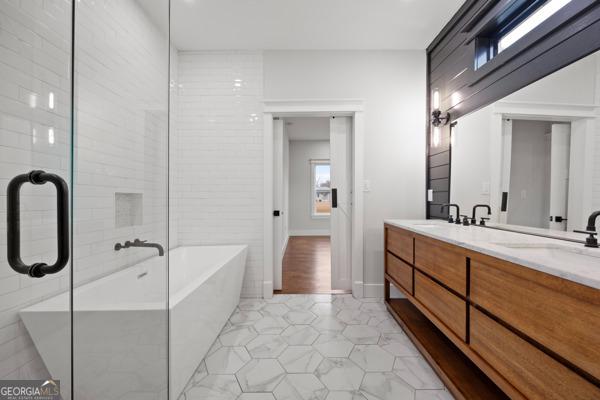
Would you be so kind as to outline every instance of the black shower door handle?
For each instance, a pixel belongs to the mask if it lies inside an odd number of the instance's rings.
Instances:
[[[9,183],[7,189],[7,256],[8,262],[12,269],[19,273],[38,278],[61,271],[67,263],[69,258],[69,202],[68,185],[60,176],[39,170],[35,170],[28,173],[16,176]],[[57,200],[57,258],[55,263],[51,265],[39,262],[28,266],[21,260],[20,213],[20,190],[22,185],[28,182],[35,185],[42,185],[48,182],[52,183],[56,188]]]

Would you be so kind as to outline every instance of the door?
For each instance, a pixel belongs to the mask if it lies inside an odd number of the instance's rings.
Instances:
[[[502,119],[502,143],[501,156],[502,158],[500,174],[501,174],[500,181],[501,190],[500,193],[500,204],[498,221],[501,223],[507,223],[508,217],[508,198],[510,186],[511,161],[512,149],[512,128],[513,124],[511,119]]]
[[[274,290],[282,290],[282,265],[284,238],[283,225],[284,218],[287,218],[283,215],[284,211],[283,187],[284,183],[283,175],[284,165],[284,144],[283,137],[284,121],[281,119],[274,119],[273,124],[273,171],[274,175],[273,184],[273,205],[274,209],[273,216],[273,238],[274,242],[273,249],[273,264],[274,268],[273,281],[273,286]]]
[[[551,131],[551,139],[550,160],[551,158],[550,179],[549,210],[550,211],[549,224],[550,229],[565,231],[567,228],[567,220],[569,177],[570,153],[570,149],[571,137],[569,124],[552,124]]]
[[[15,386],[36,387],[56,399],[71,400],[71,317],[70,298],[72,266],[70,256],[71,213],[69,207],[72,186],[71,177],[71,55],[72,4],[64,0],[0,2],[0,128],[0,389]]]
[[[330,122],[330,149],[332,206],[331,213],[331,262],[332,266],[331,277],[332,290],[351,290],[352,286],[351,279],[352,262],[351,254],[352,202],[352,119],[348,117],[331,117]]]

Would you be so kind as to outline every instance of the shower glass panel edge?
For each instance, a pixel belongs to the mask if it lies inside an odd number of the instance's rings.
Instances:
[[[162,11],[156,15],[146,13],[138,0],[78,0],[75,4],[75,48],[74,52],[75,108],[73,250],[73,378],[74,396],[77,400],[168,399],[168,231],[169,73],[168,0],[157,0]]]

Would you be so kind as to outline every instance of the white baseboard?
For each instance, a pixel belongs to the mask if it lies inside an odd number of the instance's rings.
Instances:
[[[265,299],[269,299],[273,297],[273,282],[271,281],[264,281],[263,284],[263,298]]]
[[[364,292],[364,297],[368,298],[369,297],[382,298],[384,295],[384,284],[382,283],[365,283],[363,284]]]
[[[353,297],[358,298],[363,298],[364,296],[364,291],[363,282],[361,281],[355,281],[352,286],[352,291]]]
[[[330,231],[329,229],[325,229],[323,230],[290,230],[289,235],[290,236],[330,236]]]
[[[285,251],[286,251],[289,239],[289,235],[287,235],[284,237],[283,244],[281,253],[282,257],[285,255]]]
[[[363,284],[364,290],[364,297],[369,298],[367,297],[384,298],[384,284],[376,283]],[[390,285],[390,298],[405,298],[404,294],[397,289],[392,285]]]

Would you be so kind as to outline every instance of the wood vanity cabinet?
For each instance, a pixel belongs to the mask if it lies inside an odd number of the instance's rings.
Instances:
[[[390,225],[385,223],[385,273],[386,301],[388,308],[457,398],[582,399],[600,399],[600,291],[580,284],[476,252]],[[402,292],[407,299],[390,299],[390,283]]]

